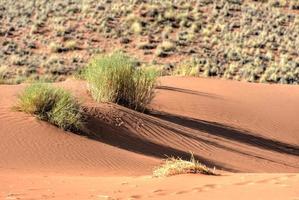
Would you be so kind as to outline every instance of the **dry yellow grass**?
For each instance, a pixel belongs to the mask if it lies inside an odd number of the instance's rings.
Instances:
[[[165,160],[164,164],[156,168],[153,172],[153,176],[156,177],[166,177],[181,174],[186,174],[190,173],[195,174],[216,175],[215,168],[211,169],[195,160],[193,155],[192,154],[190,161],[187,161],[180,158],[176,158],[172,157]]]

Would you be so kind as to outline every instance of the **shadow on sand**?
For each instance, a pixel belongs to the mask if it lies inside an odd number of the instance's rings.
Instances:
[[[254,158],[289,166],[295,168],[299,168],[299,166],[287,164],[280,160],[275,160],[265,157],[261,157],[226,145],[220,140],[215,138],[221,138],[259,148],[259,149],[272,151],[281,154],[287,154],[293,156],[299,156],[299,147],[290,144],[284,143],[259,136],[258,135],[217,123],[211,122],[174,115],[157,111],[147,111],[147,115],[130,110],[120,106],[108,104],[110,106],[86,108],[87,120],[85,133],[89,138],[120,148],[133,152],[164,159],[169,156],[176,156],[186,160],[190,159],[190,154],[189,149],[180,147],[173,144],[168,144],[167,138],[164,143],[162,138],[175,134],[179,138],[183,138],[196,144],[204,144]],[[200,151],[193,152],[195,158],[210,167],[215,167],[218,169],[234,172],[240,172],[237,168],[229,164],[229,162],[216,161],[200,155]],[[160,135],[161,141],[152,138],[145,134]]]

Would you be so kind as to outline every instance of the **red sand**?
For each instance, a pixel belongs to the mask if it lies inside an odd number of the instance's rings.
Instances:
[[[299,174],[232,174],[220,176],[188,175],[183,175],[166,178],[152,178],[148,176],[134,177],[98,177],[76,176],[31,175],[9,174],[0,175],[0,199],[25,199],[38,200],[42,199],[79,200],[136,199],[163,199],[167,200],[172,199],[178,200],[197,199],[209,200],[213,199],[244,200],[250,200],[254,199],[263,200],[299,200]]]
[[[243,199],[250,193],[249,199],[299,199],[299,175],[286,173],[299,173],[299,123],[297,123],[299,110],[299,86],[258,84],[219,80],[194,78],[163,77],[148,115],[138,113],[122,107],[110,104],[98,104],[93,102],[88,95],[84,82],[69,80],[58,85],[70,90],[82,100],[89,115],[86,131],[93,137],[81,136],[62,131],[57,128],[26,114],[14,111],[12,108],[16,103],[18,93],[23,89],[25,85],[12,86],[0,85],[0,199],[110,199],[106,196],[118,199],[138,198],[143,199],[198,199],[198,197],[214,199],[226,197],[230,199]],[[166,155],[189,158],[191,150],[197,159],[211,167],[215,166],[225,175],[214,177],[199,175],[187,175],[158,179],[149,177],[154,167],[158,165]],[[243,174],[247,172],[263,172],[263,174]],[[282,174],[264,174],[269,172]],[[234,174],[226,172],[243,172]]]

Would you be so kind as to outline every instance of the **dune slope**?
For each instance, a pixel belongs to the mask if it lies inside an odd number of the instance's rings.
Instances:
[[[197,159],[211,167],[226,171],[237,172],[299,172],[299,137],[298,132],[299,126],[296,122],[296,117],[299,110],[296,105],[299,94],[299,88],[295,86],[254,84],[229,81],[193,78],[163,77],[157,90],[157,94],[147,114],[143,114],[112,104],[102,104],[94,103],[88,95],[85,83],[80,81],[68,81],[56,84],[70,90],[84,103],[84,108],[88,116],[88,120],[84,131],[85,137],[62,131],[44,122],[39,121],[30,116],[13,110],[17,95],[25,85],[11,86],[0,85],[1,96],[0,101],[0,135],[1,139],[0,148],[0,166],[2,170],[13,170],[60,173],[99,175],[132,175],[149,174],[154,166],[158,165],[161,159],[167,156],[177,156],[189,159],[191,151]]]
[[[85,82],[71,80],[55,84],[71,91],[82,101],[87,118],[86,127],[81,136],[63,131],[47,123],[13,109],[17,102],[17,96],[26,85],[0,85],[0,199],[145,199],[198,199],[199,195],[203,199],[218,199],[224,196],[230,199],[252,199],[258,196],[262,199],[298,199],[299,176],[290,172],[299,172],[299,125],[297,121],[299,90],[298,86],[254,84],[238,82],[195,78],[163,77],[157,90],[157,94],[146,114],[139,113],[113,104],[97,104],[89,97]],[[223,176],[183,175],[160,179],[149,176],[154,168],[167,156],[190,157],[190,151],[199,160],[211,167],[216,167]],[[250,174],[229,172],[266,172]]]
[[[0,171],[16,171],[40,173],[48,172],[55,173],[70,174],[77,175],[81,174],[90,175],[112,175],[116,174],[131,175],[137,175],[147,173],[151,173],[152,168],[160,162],[156,159],[140,155],[103,143],[101,143],[83,136],[76,135],[72,133],[65,132],[45,122],[40,121],[29,115],[19,112],[13,110],[12,107],[16,105],[16,98],[18,94],[25,85],[17,86],[0,86],[1,94],[6,94],[0,96],[0,135],[1,139],[0,146]],[[78,91],[85,92],[80,86],[80,82],[74,85],[74,94]],[[63,83],[72,86],[73,84],[67,83]]]

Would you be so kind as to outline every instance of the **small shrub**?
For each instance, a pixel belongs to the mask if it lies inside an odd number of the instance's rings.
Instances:
[[[54,29],[56,33],[56,36],[60,36],[58,37],[63,36],[66,34],[67,30],[67,28],[63,26],[59,25],[60,26],[54,26]]]
[[[167,52],[172,51],[174,51],[176,47],[175,45],[176,44],[170,41],[166,40],[167,41],[163,41],[160,45],[160,46],[163,50]]]
[[[154,88],[156,84],[158,74],[156,70],[142,68],[138,68],[135,61],[126,55],[120,52],[116,52],[109,55],[101,55],[92,60],[84,71],[84,76],[88,83],[91,94],[96,101],[103,102],[113,102],[136,110],[143,111],[148,103],[152,100],[154,93]]]
[[[165,10],[164,17],[165,19],[170,20],[175,20],[176,15],[175,11],[171,10],[167,10],[166,12]]]
[[[184,61],[178,64],[174,70],[172,74],[174,75],[181,76],[198,76],[199,74],[199,68],[196,62],[192,60]]]
[[[56,43],[53,42],[49,44],[49,48],[52,53],[59,53],[63,51],[63,47],[60,45]]]
[[[77,41],[73,40],[69,40],[71,41],[67,41],[65,44],[65,49],[68,51],[72,51],[77,49],[78,48],[78,44]]]
[[[1,84],[5,83],[5,78],[7,71],[7,67],[5,66],[0,66],[0,84]]]
[[[132,29],[133,33],[137,34],[141,34],[143,30],[143,28],[141,24],[142,23],[136,22],[134,22],[131,26],[131,31]]]
[[[81,111],[81,107],[77,100],[68,92],[62,89],[56,88],[46,84],[39,83],[35,83],[25,88],[25,90],[19,96],[19,100],[17,108],[21,111],[34,115],[40,119],[47,121],[65,130],[81,130],[83,123],[83,116]]]
[[[156,49],[155,54],[157,57],[166,57],[167,55],[167,54],[160,46]]]
[[[190,173],[197,174],[197,173],[209,175],[218,175],[215,173],[215,169],[213,170],[210,169],[204,165],[200,163],[194,159],[193,154],[190,161],[183,160],[180,158],[174,158],[174,157],[166,159],[164,164],[160,166],[154,170],[153,175],[155,177],[166,177],[181,174],[185,174]]]

